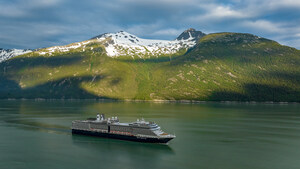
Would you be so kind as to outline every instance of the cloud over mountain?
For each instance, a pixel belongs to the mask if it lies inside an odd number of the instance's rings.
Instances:
[[[0,36],[0,47],[5,48],[36,48],[57,45],[64,45],[76,41],[81,41],[94,36],[102,32],[115,32],[120,30],[124,30],[135,34],[143,38],[175,39],[177,34],[190,27],[193,27],[208,33],[213,32],[227,31],[234,32],[245,32],[254,34],[276,40],[283,44],[295,47],[300,49],[299,38],[300,30],[298,25],[300,16],[300,2],[295,0],[279,1],[281,0],[243,0],[245,1],[233,0],[221,1],[215,0],[211,1],[205,0],[188,0],[184,1],[174,0],[147,0],[143,1],[135,0],[120,0],[102,1],[92,0],[82,1],[60,0],[12,0],[10,1],[0,1],[0,31],[2,32]]]

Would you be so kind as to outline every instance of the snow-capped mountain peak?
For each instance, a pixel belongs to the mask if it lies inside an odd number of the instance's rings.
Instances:
[[[0,47],[0,63],[13,57],[16,56],[24,54],[31,52],[32,52],[31,50],[23,49],[1,49]]]
[[[192,32],[188,32],[189,37],[185,36],[183,38],[170,41],[171,40],[164,40],[146,39],[140,38],[134,35],[127,32],[122,31],[115,33],[108,33],[97,36],[93,38],[99,41],[105,41],[105,48],[108,56],[114,57],[121,56],[137,56],[141,57],[148,56],[157,56],[164,55],[173,54],[177,52],[181,49],[187,49],[193,47],[196,43],[199,38],[194,36],[195,34],[195,30]]]
[[[104,45],[106,52],[107,56],[114,57],[125,56],[136,57],[144,58],[154,56],[162,56],[174,54],[178,52],[182,49],[188,50],[190,48],[196,45],[197,40],[206,35],[201,32],[194,29],[188,29],[181,34],[177,39],[173,40],[164,40],[148,39],[140,38],[134,35],[124,31],[120,31],[116,33],[108,33],[102,34],[91,39],[86,41],[80,42],[75,43],[64,46],[55,46],[41,50],[38,54],[44,55],[46,54],[51,55],[55,52],[68,52],[74,49],[83,48],[79,50],[85,51],[86,49],[93,50],[93,48],[88,46],[88,44],[94,42],[99,43]]]
[[[149,41],[148,43],[143,40],[144,39],[139,38],[136,36],[127,32],[123,31],[120,31],[116,33],[109,33],[103,34],[95,38],[98,40],[104,40],[108,38],[110,38],[115,42],[113,43],[122,44],[127,44],[127,45],[131,44],[148,45],[149,45]]]

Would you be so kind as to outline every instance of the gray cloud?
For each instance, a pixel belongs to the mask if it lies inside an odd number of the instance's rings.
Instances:
[[[124,30],[145,38],[175,39],[181,32],[188,28],[193,27],[206,33],[230,31],[231,32],[244,32],[256,34],[260,36],[276,40],[283,44],[290,45],[300,49],[299,39],[300,31],[298,24],[300,21],[300,1],[292,0],[243,0],[245,1],[235,0],[220,1],[216,0],[184,0],[113,0],[108,1],[90,0],[83,1],[61,0],[18,0],[0,1],[0,47],[5,48],[36,48],[57,45],[63,45],[74,42],[85,40],[102,33]]]

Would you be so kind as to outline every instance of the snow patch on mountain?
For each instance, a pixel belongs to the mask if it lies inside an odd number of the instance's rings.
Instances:
[[[9,59],[16,56],[21,55],[32,52],[31,50],[17,49],[0,49],[0,63]]]
[[[65,46],[55,46],[47,48],[41,51],[39,51],[39,54],[42,55],[48,54],[51,55],[55,52],[68,52],[72,49],[76,49],[82,47],[83,47],[83,51],[84,49],[85,48],[87,44],[91,43],[93,41],[84,41],[82,42],[75,43]]]
[[[196,40],[190,33],[190,37],[185,39],[179,40],[171,40],[173,41],[164,40],[143,39],[129,33],[122,31],[115,33],[109,33],[101,35],[94,38],[101,42],[105,41],[105,48],[108,56],[114,57],[121,56],[137,56],[141,57],[146,56],[157,56],[169,54],[173,54],[177,52],[181,49],[187,49],[192,47],[196,45]]]

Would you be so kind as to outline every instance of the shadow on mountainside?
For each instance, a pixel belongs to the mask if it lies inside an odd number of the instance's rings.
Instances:
[[[106,77],[104,76],[86,76],[84,77],[70,77],[54,81],[48,82],[44,84],[29,88],[22,89],[16,82],[7,78],[3,77],[0,78],[0,99],[14,98],[18,99],[22,98],[31,99],[39,98],[48,99],[114,99],[103,96],[98,96],[90,93],[80,87],[81,82],[88,82],[97,81]]]
[[[61,56],[45,57],[41,57],[41,56],[26,58],[28,57],[23,57],[10,59],[4,62],[0,63],[0,68],[2,68],[2,70],[7,71],[11,70],[15,71],[16,69],[21,70],[28,67],[36,67],[40,66],[55,67],[69,65],[79,62],[83,59],[83,56],[79,55],[74,55],[70,56]]]
[[[265,77],[272,78],[280,79],[285,81],[289,81],[288,82],[293,84],[297,86],[300,86],[300,70],[297,74],[297,72],[290,72],[292,73],[286,72],[280,72],[272,71],[274,72],[270,72],[266,73]]]
[[[243,94],[234,92],[226,91],[215,91],[208,99],[208,100],[215,101],[257,101],[261,102],[265,101],[284,102],[300,102],[300,90],[297,90],[283,86],[275,86],[250,83],[251,84],[246,84],[244,87],[245,93]]]

